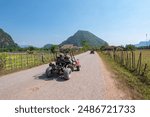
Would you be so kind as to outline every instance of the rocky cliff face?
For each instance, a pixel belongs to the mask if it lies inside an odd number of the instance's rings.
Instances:
[[[15,47],[19,46],[14,42],[12,38],[9,34],[5,32],[1,29],[0,30],[0,48],[14,47]]]

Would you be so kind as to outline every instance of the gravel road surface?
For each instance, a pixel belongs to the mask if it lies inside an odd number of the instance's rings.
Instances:
[[[103,62],[97,53],[93,54],[89,54],[89,52],[88,52],[75,56],[80,60],[81,66],[81,71],[77,72],[76,71],[71,74],[71,79],[66,81],[61,78],[58,77],[51,79],[46,78],[45,73],[45,71],[48,66],[47,64],[43,65],[33,68],[10,74],[0,77],[0,99],[32,99],[63,99],[61,100],[68,99],[82,99],[95,99],[130,99],[130,98],[126,93],[119,89],[117,85],[116,86],[116,81],[112,78],[112,74],[107,70]]]

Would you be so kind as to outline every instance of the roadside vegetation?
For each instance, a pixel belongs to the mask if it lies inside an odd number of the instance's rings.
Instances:
[[[33,54],[23,53],[0,53],[0,75],[16,71],[23,69],[25,69],[29,68],[43,64],[49,63],[49,62],[53,60],[53,55],[49,53],[37,53]]]
[[[0,52],[0,75],[17,71],[34,67],[40,65],[49,63],[53,61],[60,50],[59,49],[57,45],[53,45],[49,48],[36,48],[31,46],[27,48],[22,48],[21,51],[17,51],[9,52],[11,51],[5,52]],[[73,51],[75,55],[79,54],[83,52],[84,52],[85,48],[84,49],[76,50],[71,50],[72,51]],[[66,51],[70,51],[70,50],[66,50]],[[65,52],[64,49],[63,51]]]
[[[127,68],[124,64],[123,66],[123,62],[121,63],[114,60],[113,56],[113,52],[112,52],[108,54],[108,52],[99,52],[100,55],[110,69],[114,72],[115,76],[115,78],[119,80],[121,84],[123,84],[129,87],[129,88],[133,94],[133,99],[150,99],[150,83],[149,85],[150,79],[150,68],[149,70],[150,64],[150,50],[136,50],[134,51],[135,55],[135,69],[136,69],[138,64],[140,53],[142,53],[141,56],[141,70],[139,74],[139,67],[137,72],[132,69],[128,69],[133,67],[128,64],[127,63],[128,67]],[[144,69],[145,63],[147,66],[144,75],[142,74]],[[128,57],[130,56],[132,55],[128,55]],[[119,51],[118,54],[120,53]],[[111,56],[112,54],[112,58]]]
[[[7,73],[14,72],[20,70],[29,68],[40,65],[45,64],[50,62],[54,59],[54,55],[56,50],[58,47],[57,45],[53,45],[49,48],[38,48],[31,46],[24,48],[17,47],[15,48],[5,48],[1,49],[0,56],[0,75],[2,75]]]
[[[147,49],[139,49],[141,50],[136,50],[135,53],[136,58],[135,56],[136,60],[135,58],[137,64],[138,60],[138,56],[141,52],[142,56],[141,54],[142,58],[142,63],[143,63],[147,64],[147,69],[146,74],[148,79],[150,80],[150,48],[149,50]],[[144,64],[142,65],[144,68]]]

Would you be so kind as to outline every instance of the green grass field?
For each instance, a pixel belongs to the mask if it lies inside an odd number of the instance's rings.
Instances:
[[[136,62],[137,63],[140,52],[142,52],[142,66],[143,68],[145,63],[146,64],[148,65],[147,70],[147,76],[150,80],[150,50],[136,50],[135,53],[136,58],[135,56],[136,60],[135,58]]]
[[[147,64],[146,73],[145,71],[145,75],[150,81],[150,50],[146,50],[142,49],[144,50],[138,50],[134,51],[135,55],[135,66],[133,67],[137,68],[139,57],[141,51],[142,55],[140,56],[142,56],[141,61],[141,74],[144,70],[145,64]],[[127,52],[123,52],[123,57],[124,59],[123,64],[126,64],[127,58]],[[128,51],[128,55],[129,63],[127,64],[131,64],[131,53],[132,52]],[[118,52],[115,52],[118,57],[121,58],[121,51],[116,51]],[[112,50],[111,52],[105,52],[111,56],[112,59],[114,57],[113,54]],[[129,66],[130,68],[130,65]]]

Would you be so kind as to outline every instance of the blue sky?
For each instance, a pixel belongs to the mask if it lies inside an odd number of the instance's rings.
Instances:
[[[70,36],[74,34],[78,30],[86,30],[91,32],[108,42],[111,45],[123,45],[131,43],[132,44],[138,43],[140,41],[146,41],[146,32],[148,35],[148,39],[150,36],[150,0],[0,0],[0,28],[4,29],[4,31],[8,32],[18,44],[23,45],[32,45],[40,47],[48,43],[58,44],[65,40]]]

